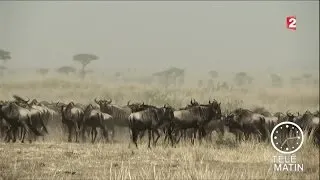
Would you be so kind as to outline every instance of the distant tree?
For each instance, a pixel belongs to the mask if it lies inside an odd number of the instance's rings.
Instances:
[[[11,57],[10,52],[6,51],[2,49],[0,49],[0,59],[3,63],[3,65],[0,65],[0,76],[3,76],[5,70],[7,69],[4,65],[7,61],[11,59]]]
[[[117,72],[113,75],[117,78],[121,77],[121,72]]]
[[[91,61],[98,60],[99,58],[99,57],[93,54],[77,54],[73,56],[73,60],[79,62],[80,64],[81,62],[82,68],[80,72],[81,77],[84,78],[86,74],[85,68]]]
[[[237,86],[242,86],[247,84],[251,84],[253,82],[253,78],[249,76],[246,72],[239,72],[235,75],[234,82],[235,82]]]
[[[163,84],[166,87],[171,84],[176,85],[178,83],[180,84],[178,85],[183,85],[185,76],[185,70],[183,69],[178,68],[174,67],[172,67],[168,69],[160,72],[153,73],[152,76],[158,78],[158,79],[162,85]]]
[[[302,79],[299,77],[291,77],[290,81],[291,85],[297,85],[302,83]]]
[[[0,66],[0,76],[3,76],[5,70],[7,70],[7,68],[5,66],[1,65]]]
[[[219,77],[219,73],[216,71],[212,70],[208,72],[208,73],[210,77],[210,78],[214,79],[218,77]]]
[[[48,74],[49,70],[48,68],[39,68],[39,70],[38,68],[36,72],[41,75],[44,76]]]
[[[308,73],[302,74],[302,77],[301,77],[303,80],[305,84],[311,84],[312,82],[312,74]]]
[[[5,63],[7,61],[11,59],[11,57],[10,52],[6,51],[2,49],[0,49],[0,60],[1,60]]]
[[[273,87],[282,87],[283,83],[283,81],[281,77],[279,77],[281,76],[276,74],[272,74],[270,75],[272,84]]]
[[[57,69],[57,71],[58,73],[65,74],[75,73],[76,71],[77,70],[73,67],[69,66],[63,66]]]

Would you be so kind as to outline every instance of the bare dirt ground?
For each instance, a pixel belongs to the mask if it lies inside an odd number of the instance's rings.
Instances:
[[[49,134],[43,142],[41,138],[32,144],[10,143],[0,142],[0,179],[142,179],[300,179],[319,179],[319,149],[306,142],[296,154],[298,162],[304,164],[304,172],[274,172],[273,167],[273,156],[278,155],[277,151],[270,144],[258,143],[252,141],[235,144],[233,135],[229,134],[222,140],[216,139],[212,142],[206,142],[192,146],[189,142],[180,144],[175,148],[163,144],[160,138],[158,146],[149,150],[144,142],[140,142],[139,150],[133,147],[128,148],[129,141],[128,136],[117,137],[117,141],[113,144],[100,142],[96,144],[86,143],[67,143],[62,131],[51,131],[49,126]],[[117,84],[88,81],[84,82],[55,78],[27,81],[2,81],[0,85],[0,100],[10,100],[13,94],[18,94],[23,97],[36,98],[40,100],[68,102],[92,103],[95,97],[107,98],[111,97],[116,104],[125,105],[128,100],[145,102],[156,105],[161,105],[168,103],[175,107],[185,106],[189,102],[191,97],[201,102],[207,102],[210,97],[222,102],[223,111],[239,107],[250,108],[258,106],[263,106],[272,112],[281,111],[303,112],[307,109],[313,111],[319,108],[319,88],[294,87],[274,88],[256,87],[247,92],[239,91],[209,91],[204,88],[170,88],[166,90],[152,86],[133,84]]]

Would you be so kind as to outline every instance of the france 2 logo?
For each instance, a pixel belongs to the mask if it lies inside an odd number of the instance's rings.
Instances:
[[[296,28],[296,23],[297,19],[296,21],[296,16],[287,16],[286,19],[286,28],[292,30],[294,30],[295,32]]]

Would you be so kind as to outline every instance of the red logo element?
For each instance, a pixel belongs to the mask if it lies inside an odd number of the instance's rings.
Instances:
[[[287,29],[294,30],[296,30],[296,16],[287,16],[286,19],[286,25]]]

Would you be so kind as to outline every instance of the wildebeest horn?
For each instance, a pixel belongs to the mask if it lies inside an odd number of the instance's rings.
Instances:
[[[211,104],[211,101],[209,99],[209,104]]]
[[[288,111],[290,111],[289,109],[286,113],[288,117],[289,116],[293,114]]]
[[[130,104],[130,99],[127,103],[127,106],[131,105]]]
[[[26,103],[30,101],[31,100],[27,97],[29,99],[24,101],[25,103],[26,101]]]
[[[190,102],[191,106],[193,104],[192,99],[192,97]]]
[[[98,104],[99,104],[99,103],[95,97],[94,101]]]
[[[112,99],[108,98],[110,99],[107,101],[109,104],[112,103]]]

